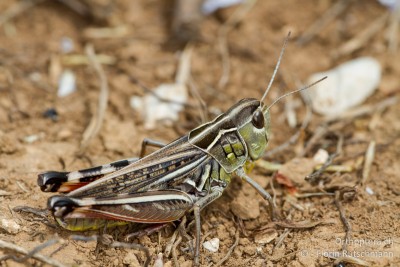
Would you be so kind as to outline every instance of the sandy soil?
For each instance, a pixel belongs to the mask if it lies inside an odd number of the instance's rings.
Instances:
[[[0,239],[20,246],[28,251],[53,238],[62,238],[66,243],[50,257],[68,266],[136,266],[144,261],[144,254],[136,250],[117,248],[69,240],[71,233],[56,226],[54,220],[48,215],[49,223],[38,215],[12,211],[16,206],[27,206],[38,209],[44,209],[49,194],[41,192],[36,183],[38,173],[47,170],[75,170],[139,155],[142,138],[147,137],[167,143],[186,133],[201,123],[201,114],[196,97],[190,96],[190,106],[181,112],[179,122],[152,130],[145,129],[141,117],[129,106],[129,97],[146,93],[133,79],[150,88],[173,82],[182,45],[173,41],[170,28],[173,7],[170,2],[118,0],[110,4],[106,1],[84,1],[91,9],[91,15],[81,15],[57,1],[42,2],[13,17],[0,27]],[[201,251],[201,266],[213,266],[223,258],[236,240],[238,244],[222,266],[333,266],[335,259],[326,256],[330,252],[341,251],[346,232],[333,195],[296,198],[296,194],[324,191],[332,193],[350,191],[337,199],[351,228],[351,243],[346,247],[349,253],[359,253],[356,257],[374,266],[400,266],[400,165],[399,160],[400,106],[396,104],[382,110],[375,110],[365,115],[329,124],[327,133],[315,141],[300,160],[312,157],[320,147],[333,154],[340,135],[343,139],[343,151],[332,164],[354,167],[351,172],[323,174],[315,184],[302,182],[293,189],[281,184],[274,175],[257,166],[250,175],[270,192],[273,180],[278,208],[284,218],[293,222],[319,222],[315,227],[291,228],[271,223],[266,204],[251,187],[235,179],[222,197],[202,212],[202,231],[206,241],[215,238],[221,240],[218,252]],[[338,57],[335,53],[340,46],[367,28],[387,11],[375,1],[355,1],[304,46],[296,45],[297,38],[333,5],[335,1],[285,1],[271,0],[257,2],[240,24],[229,32],[227,39],[230,56],[230,76],[225,88],[218,87],[222,66],[218,45],[218,29],[236,8],[231,8],[205,18],[199,27],[200,40],[194,44],[192,67],[193,80],[208,109],[210,119],[245,97],[260,98],[273,70],[283,41],[288,31],[292,30],[292,37],[273,89],[267,98],[269,102],[306,79],[312,73],[328,69],[348,60],[361,56],[373,56],[382,64],[383,76],[379,89],[366,103],[372,105],[399,94],[400,55],[387,52],[386,28],[382,29],[356,51]],[[67,62],[72,56],[61,52],[60,43],[65,36],[75,44],[73,54],[85,55],[84,45],[92,43],[97,53],[111,57],[110,64],[103,65],[110,87],[107,112],[100,132],[87,146],[83,153],[79,154],[82,135],[98,106],[99,80],[91,65]],[[291,129],[285,119],[285,100],[272,109],[272,138],[268,148],[274,148],[287,141],[298,129],[305,116],[304,104],[297,107],[298,127]],[[278,163],[284,164],[298,157],[323,122],[323,118],[316,115],[296,143],[266,159]],[[163,251],[173,231],[169,229],[135,240],[150,249],[153,263],[156,254]],[[77,91],[67,97],[57,98],[57,83],[61,70],[71,69],[77,77]],[[376,141],[376,151],[367,185],[374,193],[369,195],[360,184],[366,150],[372,140]],[[126,27],[122,34],[107,38],[94,38],[88,30],[101,27]],[[175,249],[180,266],[192,266],[192,257],[185,239]],[[106,231],[122,242],[126,227]],[[42,114],[51,107],[58,111],[58,120],[54,121]],[[19,1],[0,1],[0,14]],[[60,243],[39,252],[47,256],[58,248]],[[174,266],[171,256],[163,258],[164,266]],[[291,171],[305,172],[303,167],[292,163]],[[0,261],[0,266],[16,266],[15,261]],[[12,252],[0,248],[0,257]],[[298,94],[292,98],[301,103]],[[36,264],[31,258],[27,264]],[[345,266],[358,266],[355,262]]]

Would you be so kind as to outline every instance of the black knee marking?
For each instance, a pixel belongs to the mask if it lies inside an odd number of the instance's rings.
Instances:
[[[60,188],[61,184],[67,182],[68,180],[68,172],[62,172],[51,171],[43,173],[42,173],[38,175],[38,178],[37,183],[40,187],[43,192],[55,192]]]

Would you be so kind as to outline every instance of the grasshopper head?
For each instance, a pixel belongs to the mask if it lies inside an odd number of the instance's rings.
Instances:
[[[260,106],[257,100],[255,109],[251,115],[251,119],[246,122],[243,126],[238,129],[245,142],[248,150],[249,156],[252,160],[256,160],[260,158],[265,151],[267,146],[270,135],[270,115],[269,110],[264,109]]]

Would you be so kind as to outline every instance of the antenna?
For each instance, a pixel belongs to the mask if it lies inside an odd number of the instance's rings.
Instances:
[[[282,58],[290,36],[291,32],[289,31],[287,36],[282,47],[280,54],[272,76],[269,83],[267,88],[260,101],[260,107],[263,102],[269,91],[275,78],[277,72],[279,68]]]
[[[329,76],[326,76],[312,83],[301,88],[300,89],[289,92],[279,97],[275,100],[274,99],[273,103],[268,106],[265,110],[266,111],[270,110],[269,109],[283,98],[292,94],[297,93],[301,91],[305,90],[309,88],[326,79]],[[264,112],[264,109],[263,110]]]

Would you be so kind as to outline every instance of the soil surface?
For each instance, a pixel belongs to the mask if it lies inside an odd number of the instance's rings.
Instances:
[[[268,204],[248,185],[235,178],[221,197],[202,211],[202,243],[218,237],[220,246],[216,253],[202,248],[200,258],[201,266],[215,266],[229,253],[222,266],[331,266],[341,261],[344,266],[400,266],[400,116],[400,107],[398,103],[382,109],[374,108],[377,103],[398,96],[400,91],[400,54],[388,50],[389,22],[351,53],[337,53],[343,44],[377,24],[376,20],[389,12],[376,1],[353,1],[325,26],[319,19],[328,17],[327,13],[338,1],[258,1],[226,35],[230,71],[225,86],[219,84],[223,71],[218,35],[224,22],[235,12],[236,6],[222,10],[185,29],[195,37],[191,65],[191,92],[188,103],[177,121],[157,124],[157,129],[145,129],[142,116],[130,107],[130,97],[147,95],[147,89],[174,82],[180,55],[184,48],[184,40],[188,35],[174,34],[171,30],[175,6],[169,1],[130,0],[108,1],[31,1],[8,1],[0,1],[0,113],[0,240],[14,244],[29,251],[51,239],[64,240],[39,252],[68,266],[141,266],[146,255],[138,250],[126,248],[112,248],[107,245],[71,240],[72,233],[59,227],[51,216],[14,209],[22,206],[45,210],[49,193],[42,192],[37,184],[37,174],[47,170],[77,170],[139,155],[142,141],[145,137],[168,143],[201,124],[204,112],[210,120],[244,97],[260,98],[272,74],[284,39],[289,30],[292,34],[281,67],[266,101],[270,103],[284,93],[299,87],[312,73],[327,70],[356,57],[372,56],[381,63],[383,76],[379,88],[364,104],[371,106],[366,113],[326,123],[323,117],[314,114],[306,128],[299,130],[306,117],[306,107],[298,94],[275,105],[271,111],[271,137],[268,150],[278,147],[299,132],[298,138],[283,149],[265,156],[264,160],[285,165],[278,174],[257,165],[249,175],[274,196],[281,220],[274,223],[268,213]],[[109,85],[108,105],[100,131],[81,149],[83,133],[96,113],[101,83],[97,73],[87,60],[85,46],[91,43],[100,60]],[[331,166],[352,168],[346,172],[326,172],[307,182],[303,177],[313,171],[308,164],[319,149],[324,149],[331,155],[337,152],[338,142],[341,151],[332,161]],[[150,249],[151,266],[162,261],[155,256],[164,251],[175,228],[170,226],[161,231],[132,240]],[[65,97],[57,97],[58,80],[65,70],[71,70],[76,78],[76,91]],[[173,253],[179,266],[191,266],[193,257],[188,240],[183,237]],[[367,181],[362,184],[366,151],[375,141],[375,153]],[[299,46],[298,39],[314,23],[322,27],[307,43]],[[115,240],[123,242],[129,227],[124,226],[104,231]],[[293,129],[287,124],[285,104],[294,103],[297,121]],[[15,5],[26,9],[3,20],[5,14]],[[14,251],[0,247],[0,258],[6,255],[22,256]],[[164,266],[174,266],[174,256],[163,256]],[[1,267],[23,265],[9,259],[0,262]],[[104,230],[80,233],[85,236],[100,235]],[[197,94],[203,99],[207,109],[201,108]],[[64,2],[82,4],[72,8]],[[34,265],[39,261],[28,259],[26,263]],[[194,227],[186,233],[194,238]],[[344,236],[350,227],[348,243]],[[347,253],[338,258],[342,248]],[[294,172],[302,175],[290,178]]]

